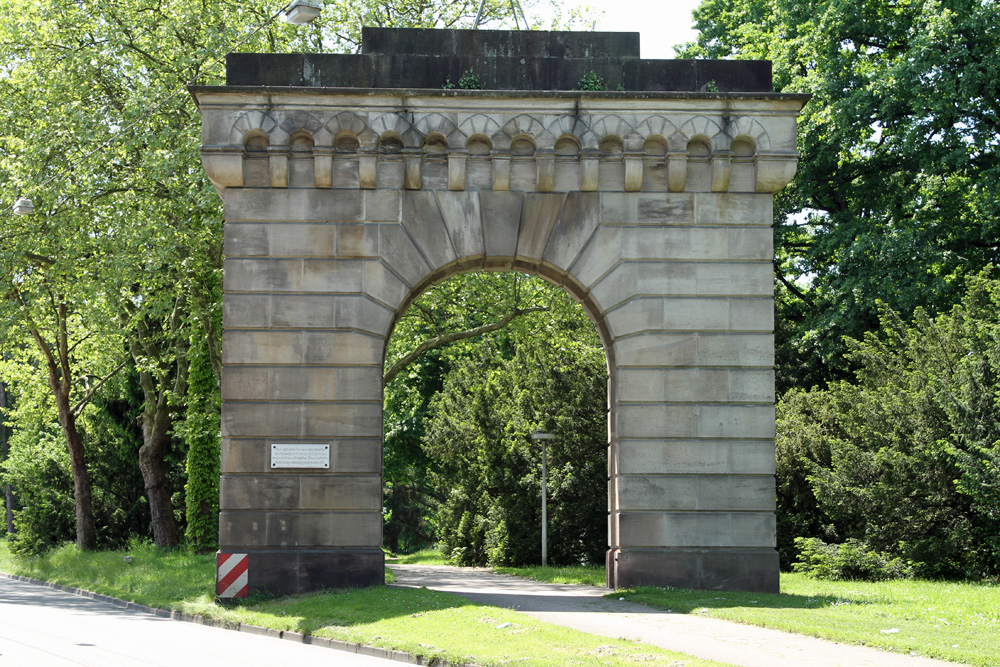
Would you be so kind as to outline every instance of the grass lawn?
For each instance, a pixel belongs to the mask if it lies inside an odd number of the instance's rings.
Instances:
[[[497,567],[491,568],[497,573],[513,575],[550,583],[571,584],[582,584],[601,587],[606,585],[605,566],[591,565],[557,567],[553,566],[541,567]]]
[[[431,549],[426,549],[412,554],[402,555],[397,555],[386,552],[386,564],[408,564],[431,565],[447,565],[452,564],[439,551]]]
[[[84,589],[152,606],[203,615],[232,625],[244,623],[406,651],[421,656],[476,663],[485,667],[516,664],[543,667],[569,665],[660,665],[676,667],[707,667],[720,664],[637,643],[595,636],[538,621],[518,612],[474,604],[457,596],[433,591],[384,587],[312,594],[247,603],[232,607],[216,605],[213,598],[214,555],[193,555],[178,551],[162,551],[148,545],[127,552],[134,558],[129,564],[122,559],[126,552],[80,552],[73,546],[63,547],[36,558],[16,558],[9,553],[6,542],[0,542],[0,570]]]
[[[819,637],[849,644],[862,644],[904,654],[913,654],[986,667],[1000,665],[1000,585],[923,581],[862,582],[815,580],[802,575],[782,573],[780,594],[739,593],[647,588],[614,593],[633,601],[681,613],[699,614]]]

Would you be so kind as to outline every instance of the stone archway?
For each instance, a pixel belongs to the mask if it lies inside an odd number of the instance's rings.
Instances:
[[[193,88],[204,118],[203,165],[225,200],[224,360],[220,551],[250,554],[249,588],[282,593],[383,583],[381,495],[382,366],[385,343],[396,315],[426,286],[461,271],[519,269],[562,285],[587,307],[601,334],[609,363],[609,586],[658,585],[776,591],[772,255],[772,198],[795,172],[795,118],[806,98],[763,92],[654,92],[594,93],[519,90],[455,91],[401,89],[391,76],[386,88],[332,86],[323,80],[295,88],[266,85],[287,74],[287,56],[248,56],[259,78],[246,81],[236,56],[230,63],[230,83],[253,84]],[[372,77],[395,55],[411,31],[366,31]],[[294,56],[296,73],[364,70],[349,56]],[[588,33],[478,33],[468,39],[503,39],[544,40],[549,44],[603,39]],[[615,54],[627,79],[629,57],[640,63],[636,53]]]

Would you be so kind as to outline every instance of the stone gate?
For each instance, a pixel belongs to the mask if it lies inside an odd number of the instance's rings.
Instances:
[[[203,116],[203,165],[225,201],[224,355],[220,550],[249,554],[249,589],[285,593],[382,583],[382,374],[386,342],[397,319],[422,290],[459,272],[516,269],[562,286],[582,304],[601,334],[609,368],[608,489],[608,583],[614,587],[643,584],[776,591],[772,251],[772,199],[796,171],[796,117],[806,97],[772,93],[768,62],[641,61],[636,34],[393,30],[366,30],[361,55],[231,55],[226,87],[192,87]],[[588,71],[600,75],[612,91],[571,91]],[[489,90],[442,89],[472,71]]]

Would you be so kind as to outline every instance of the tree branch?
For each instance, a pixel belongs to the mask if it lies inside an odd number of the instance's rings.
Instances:
[[[471,338],[503,328],[519,316],[532,312],[539,312],[549,310],[545,307],[532,307],[523,309],[515,309],[496,322],[467,330],[440,335],[425,341],[390,367],[386,372],[383,379],[383,384],[387,385],[403,370],[414,362],[425,352],[442,347],[450,343]]]
[[[774,269],[775,275],[782,284],[795,296],[805,303],[811,306],[813,305],[812,299],[800,290],[792,283],[785,278],[776,262],[775,261]]]
[[[82,410],[97,392],[108,380],[119,372],[128,362],[127,356],[119,365],[90,389],[83,398],[74,405],[71,411],[74,416],[78,416]]]

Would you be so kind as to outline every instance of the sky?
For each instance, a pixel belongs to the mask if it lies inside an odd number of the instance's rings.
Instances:
[[[641,57],[648,59],[670,59],[675,57],[673,45],[695,40],[696,33],[692,28],[691,12],[702,0],[564,0],[565,7],[588,5],[603,13],[603,18],[598,21],[596,30],[604,31],[640,32]]]

